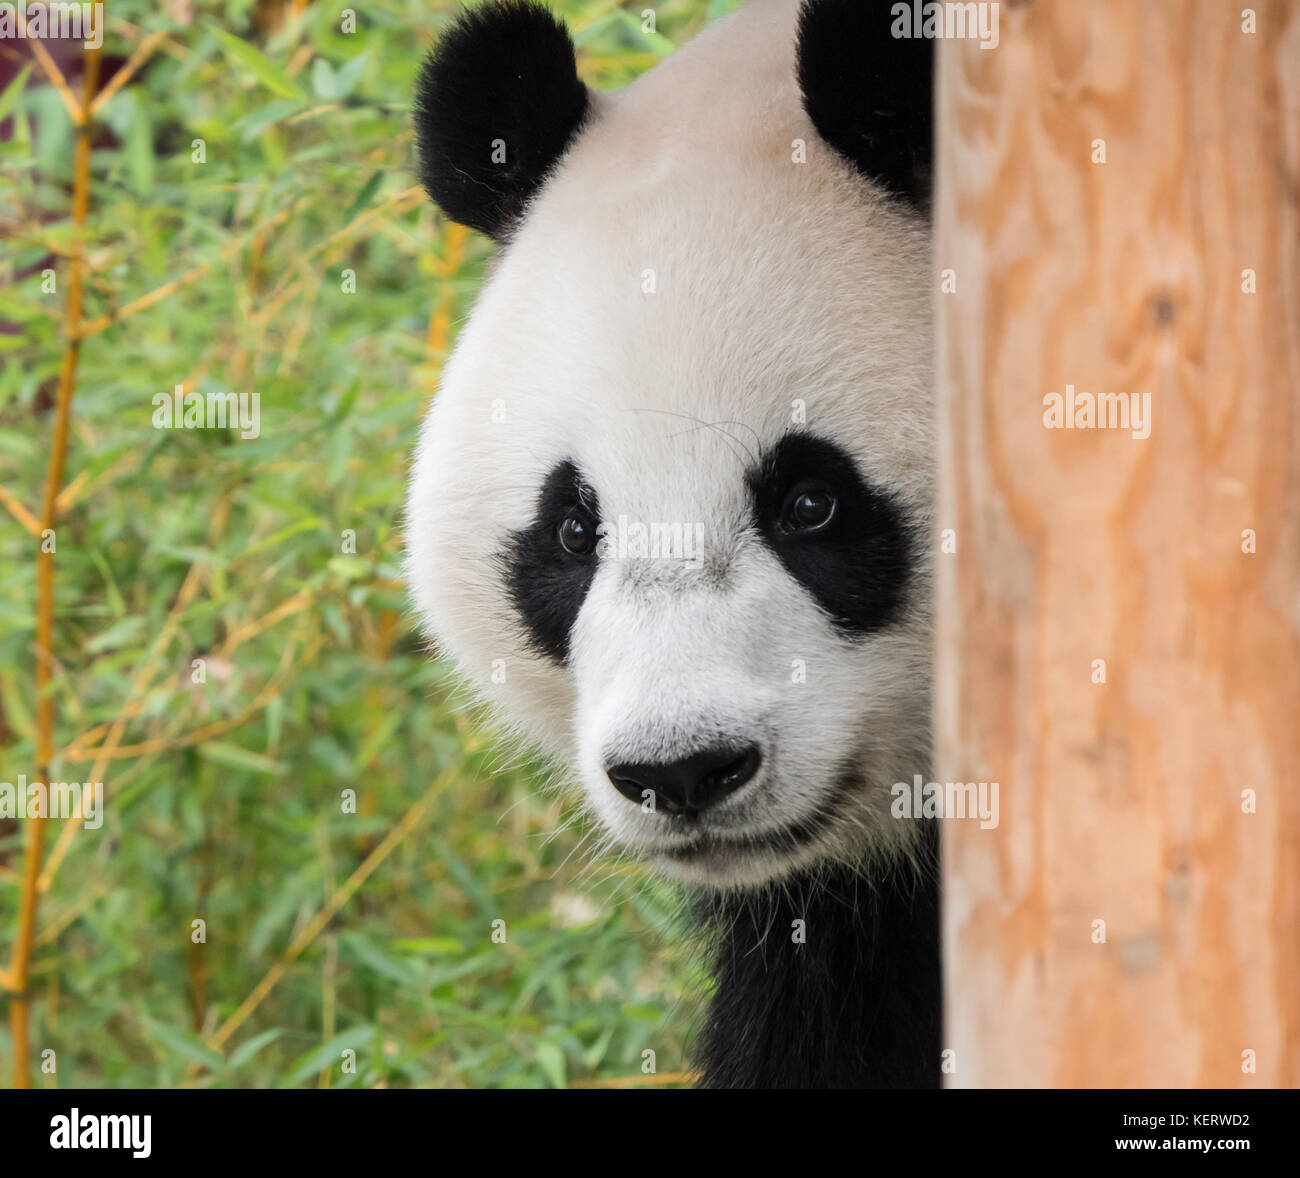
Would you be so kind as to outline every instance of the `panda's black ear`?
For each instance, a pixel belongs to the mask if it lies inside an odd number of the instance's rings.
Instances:
[[[466,11],[446,29],[421,70],[416,89],[415,116],[421,179],[430,196],[450,218],[500,239],[507,237],[523,211],[584,120],[588,110],[588,91],[577,75],[574,48],[565,26],[543,7],[528,0],[493,0]]]
[[[797,59],[804,107],[821,136],[863,174],[923,211],[929,208],[932,166],[933,48],[930,38],[894,36],[898,21],[888,0],[806,0],[800,14]]]

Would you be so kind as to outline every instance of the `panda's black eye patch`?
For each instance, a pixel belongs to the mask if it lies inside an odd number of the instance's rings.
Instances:
[[[598,499],[571,459],[556,463],[541,485],[530,524],[511,534],[499,559],[506,587],[532,645],[539,652],[562,664],[568,658],[570,634],[595,573],[599,514]]]
[[[851,456],[834,443],[807,433],[788,433],[747,474],[756,528],[783,565],[808,591],[841,629],[862,636],[889,624],[900,610],[910,566],[910,544],[902,508],[886,493],[870,485],[862,476]]]

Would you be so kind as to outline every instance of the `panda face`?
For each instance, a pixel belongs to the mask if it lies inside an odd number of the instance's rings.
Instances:
[[[530,202],[460,338],[422,432],[407,505],[408,580],[430,632],[510,729],[560,762],[615,846],[645,855],[672,877],[717,887],[753,887],[817,862],[909,853],[914,825],[889,817],[890,787],[929,768],[931,390],[928,236],[922,219],[868,183],[817,136],[795,83],[793,6],[783,0],[756,0],[746,22],[725,21],[615,98],[596,99],[569,151]],[[738,79],[720,94],[717,77]]]

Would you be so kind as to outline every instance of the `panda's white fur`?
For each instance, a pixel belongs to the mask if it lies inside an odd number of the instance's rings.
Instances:
[[[801,420],[851,453],[866,480],[891,494],[920,533],[930,526],[932,469],[929,244],[924,220],[871,186],[819,137],[802,105],[794,58],[799,0],[752,0],[617,95],[593,95],[589,119],[526,211],[461,333],[420,436],[407,508],[408,580],[428,631],[507,726],[566,766],[612,839],[682,879],[726,888],[756,885],[813,862],[907,854],[915,826],[889,817],[890,787],[929,766],[929,576],[919,544],[901,617],[867,638],[845,636],[753,532],[744,471]],[[531,521],[541,480],[563,458],[572,459],[598,493],[604,520],[704,526],[705,560],[602,559],[573,629],[567,666],[533,652],[496,568],[508,536]],[[756,778],[701,818],[701,835],[670,834],[666,820],[615,791],[603,768],[612,760],[649,761],[683,756],[711,737],[758,742],[764,758]],[[784,829],[828,808],[849,762],[854,786],[819,839],[792,850],[742,850],[727,840]]]

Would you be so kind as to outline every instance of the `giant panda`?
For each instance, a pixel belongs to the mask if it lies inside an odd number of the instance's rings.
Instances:
[[[928,42],[891,37],[891,5],[870,0],[750,0],[619,93],[594,93],[580,81],[567,28],[532,0],[486,0],[445,29],[419,76],[414,112],[422,183],[445,214],[501,243],[492,271],[448,361],[414,456],[406,514],[407,576],[427,632],[506,727],[564,768],[611,847],[639,855],[681,884],[709,949],[716,987],[697,1049],[706,1087],[935,1087],[940,1077],[941,1000],[936,835],[932,822],[893,816],[892,787],[929,771],[933,434],[929,228],[932,50]]]

